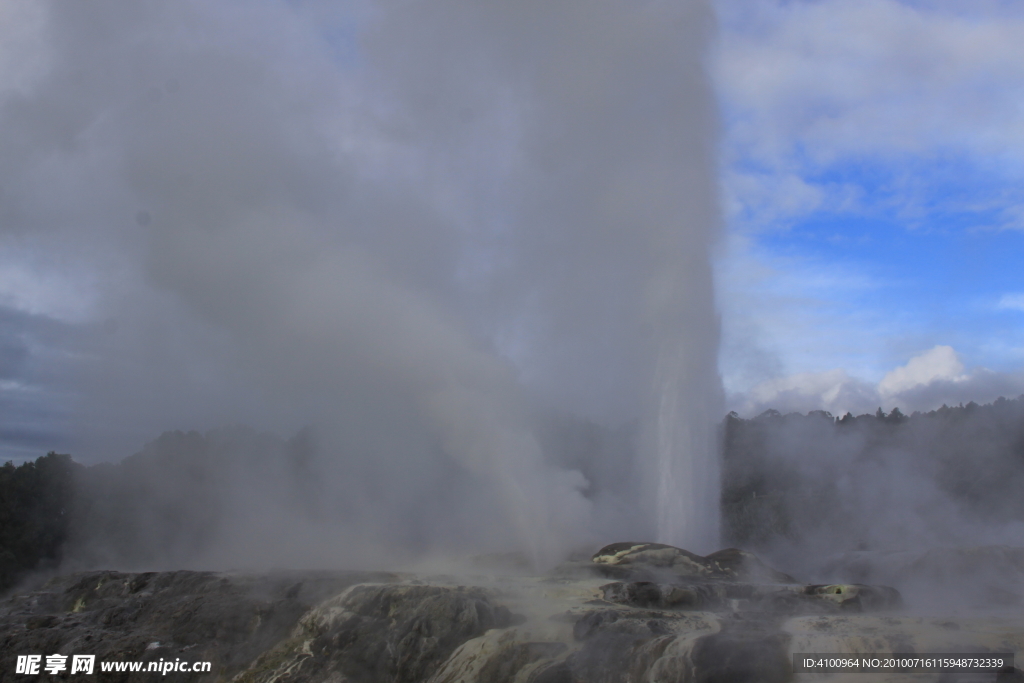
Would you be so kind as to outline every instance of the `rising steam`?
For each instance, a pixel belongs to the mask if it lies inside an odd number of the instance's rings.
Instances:
[[[232,492],[221,500],[221,563],[303,563],[348,557],[337,548],[402,545],[425,550],[519,548],[546,562],[575,544],[627,533],[709,552],[717,542],[718,475],[714,426],[723,412],[716,362],[718,333],[708,257],[719,227],[714,168],[715,112],[702,61],[713,19],[705,1],[572,0],[483,3],[460,0],[368,3],[99,0],[37,3],[29,10],[0,3],[4,32],[22,35],[17,62],[5,53],[0,110],[0,246],[33,255],[40,280],[71,263],[83,341],[75,347],[76,458],[87,461],[122,458],[165,429],[206,429],[236,421],[284,434],[315,424],[301,472],[241,463],[223,479]],[[605,489],[540,445],[537,418],[553,410],[612,427],[640,423],[639,437],[602,465]],[[280,478],[294,478],[300,492],[280,496]]]

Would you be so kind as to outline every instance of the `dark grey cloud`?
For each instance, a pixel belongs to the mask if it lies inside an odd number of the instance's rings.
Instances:
[[[10,380],[16,378],[20,375],[25,364],[29,356],[29,350],[27,346],[19,340],[4,334],[0,339],[0,379]]]
[[[32,460],[51,450],[67,450],[72,443],[69,432],[71,420],[74,362],[68,358],[78,352],[86,336],[80,328],[46,316],[30,313],[0,304],[0,462]]]

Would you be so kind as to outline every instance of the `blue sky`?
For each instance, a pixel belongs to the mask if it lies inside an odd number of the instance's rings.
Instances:
[[[1024,79],[1024,7],[1017,3],[900,2],[896,0],[790,2],[719,2],[721,29],[715,69],[723,116],[723,180],[729,241],[719,265],[719,291],[725,330],[721,367],[735,406],[748,413],[766,407],[808,408],[838,381],[858,386],[862,400],[832,401],[833,410],[865,410],[872,399],[926,410],[974,385],[978,400],[992,400],[991,391],[1017,388],[1024,352],[1023,268],[1024,244]],[[877,395],[877,385],[888,373],[936,347],[950,347],[963,368],[955,372],[940,363],[930,379],[924,371],[915,398]],[[785,400],[768,386],[773,383],[791,392]],[[840,371],[829,384],[822,376]]]

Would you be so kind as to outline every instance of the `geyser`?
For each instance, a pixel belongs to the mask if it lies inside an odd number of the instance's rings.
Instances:
[[[581,543],[637,536],[707,552],[717,543],[718,475],[714,426],[723,412],[716,362],[718,336],[709,255],[719,228],[715,162],[717,113],[702,62],[714,19],[707,1],[533,0],[513,3],[375,1],[362,3],[200,1],[173,3],[106,0],[88,4],[53,2],[3,19],[18,23],[25,67],[1,84],[0,182],[4,188],[0,241],[32,255],[40,281],[67,260],[82,309],[66,361],[78,396],[75,456],[86,461],[120,458],[167,428],[204,429],[239,421],[284,434],[315,424],[288,462],[231,454],[220,473],[205,533],[218,539],[192,559],[170,554],[163,563],[219,565],[351,563],[353,547],[370,557],[518,547],[545,563]],[[612,426],[640,424],[635,445],[574,466],[539,445],[536,418],[553,410]],[[164,477],[176,458],[173,439],[153,448],[160,466],[139,464],[133,476]],[[161,496],[191,491],[184,473]]]

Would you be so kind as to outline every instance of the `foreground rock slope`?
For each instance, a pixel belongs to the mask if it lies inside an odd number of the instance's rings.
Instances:
[[[377,572],[305,572],[252,575],[181,571],[153,573],[90,572],[58,577],[35,590],[15,594],[0,602],[0,681],[48,680],[51,674],[15,674],[16,655],[95,654],[97,661],[210,661],[209,673],[108,672],[80,678],[105,681],[235,681],[239,683],[525,683],[714,682],[822,680],[819,674],[793,674],[793,652],[1024,652],[1024,620],[1019,615],[925,616],[907,613],[895,588],[857,584],[806,585],[771,568],[749,553],[732,548],[704,557],[670,546],[651,543],[619,543],[604,547],[588,560],[566,563],[549,575],[428,576]],[[871,680],[941,680],[938,674],[892,675]],[[1000,672],[999,680],[1014,680],[1020,671]],[[997,680],[994,673],[970,680]],[[52,679],[68,679],[66,670]]]

